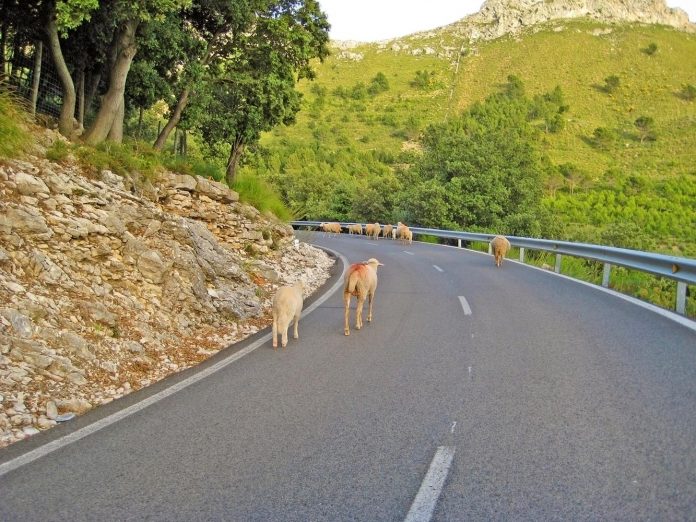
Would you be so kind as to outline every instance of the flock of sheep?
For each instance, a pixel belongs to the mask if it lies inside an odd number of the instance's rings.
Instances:
[[[402,222],[398,222],[396,226],[389,224],[382,226],[378,223],[369,223],[364,226],[364,234],[370,238],[377,240],[381,233],[384,238],[399,239],[404,243],[412,243],[413,234],[409,227]],[[339,234],[343,231],[341,224],[337,222],[321,223],[319,227],[325,234]],[[347,225],[348,233],[351,235],[356,234],[363,235],[363,225],[359,223]]]
[[[368,299],[368,310],[367,321],[372,322],[373,300],[377,285],[377,268],[384,265],[374,258],[364,262],[351,264],[344,276],[344,335],[350,335],[349,320],[350,301],[352,296],[357,297],[356,318],[356,329],[362,329],[362,314],[364,302]],[[298,325],[303,305],[303,283],[299,282],[294,285],[279,288],[273,300],[272,346],[277,349],[279,332],[281,336],[281,348],[287,347],[289,325],[294,320],[293,338],[299,339]],[[404,224],[399,222],[397,226],[387,225],[382,229],[379,223],[365,225],[365,232],[368,237],[377,239],[381,232],[384,237],[399,238],[404,244],[412,242],[413,232]],[[491,240],[490,244],[496,267],[500,267],[511,246],[507,238],[498,235]],[[328,234],[341,234],[341,223],[322,223],[319,228]],[[363,234],[363,229],[361,224],[348,225],[349,234]]]

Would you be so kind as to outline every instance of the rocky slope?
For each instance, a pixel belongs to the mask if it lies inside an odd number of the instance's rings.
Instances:
[[[43,158],[40,152],[25,159],[0,162],[0,448],[55,425],[57,421],[111,401],[198,362],[268,325],[273,289],[303,279],[307,296],[326,281],[333,261],[323,251],[294,240],[292,228],[260,215],[256,209],[238,201],[238,195],[223,185],[206,179],[166,173],[155,184],[122,177],[105,170],[90,177],[71,160],[58,164]],[[50,132],[44,135],[44,147],[58,136]]]
[[[493,40],[506,35],[518,35],[523,31],[547,23],[580,18],[592,19],[605,24],[624,23],[638,23],[663,25],[687,32],[696,32],[696,24],[690,22],[686,13],[681,8],[668,8],[664,0],[486,0],[479,11],[451,24],[438,28],[380,42],[378,49],[417,55],[436,55],[447,59],[457,58],[463,50],[479,41]],[[356,41],[334,41],[335,52],[341,58],[354,61],[362,59],[363,54],[350,50],[366,44]],[[462,43],[452,46],[454,38]]]
[[[487,0],[482,6],[480,11],[450,26],[453,30],[472,40],[484,39],[489,40],[508,34],[515,34],[527,27],[555,20],[582,18],[588,18],[607,23],[622,22],[630,22],[665,25],[681,30],[694,32],[695,28],[689,21],[687,14],[679,8],[668,8],[663,0]]]

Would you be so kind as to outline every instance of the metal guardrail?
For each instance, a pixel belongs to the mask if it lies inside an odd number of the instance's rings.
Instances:
[[[506,236],[512,246],[520,248],[520,261],[524,262],[525,250],[539,250],[556,254],[555,272],[560,273],[562,255],[566,255],[588,259],[604,263],[604,269],[602,286],[608,287],[611,267],[616,266],[637,270],[677,281],[676,312],[685,315],[687,285],[696,285],[696,260],[686,258],[613,247],[591,244],[510,236]],[[426,235],[457,240],[460,247],[463,241],[488,243],[496,234],[466,232],[413,227],[409,227],[414,235]],[[294,221],[290,223],[294,227],[318,228],[322,222],[316,221]],[[343,228],[356,223],[340,223]]]

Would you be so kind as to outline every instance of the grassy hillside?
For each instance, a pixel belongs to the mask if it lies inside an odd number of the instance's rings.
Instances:
[[[685,85],[696,85],[696,36],[660,26],[606,25],[591,21],[566,21],[535,27],[520,37],[509,37],[469,45],[447,29],[383,44],[370,44],[344,52],[338,49],[322,64],[318,64],[316,81],[301,83],[305,105],[294,126],[274,130],[262,138],[263,157],[252,166],[278,186],[291,205],[300,206],[307,218],[397,219],[399,212],[387,194],[378,206],[382,216],[368,216],[359,193],[374,184],[398,190],[404,166],[412,162],[420,134],[429,124],[440,122],[499,90],[511,73],[521,78],[530,98],[560,86],[568,110],[563,114],[564,126],[558,133],[541,133],[540,146],[565,177],[549,176],[545,203],[563,226],[563,238],[604,243],[696,256],[696,102],[682,96]],[[640,117],[651,118],[651,126],[642,137],[634,122]],[[618,77],[618,88],[609,93],[605,81],[608,76]],[[389,85],[385,91],[378,88],[380,73]],[[645,238],[631,242],[637,228]]]

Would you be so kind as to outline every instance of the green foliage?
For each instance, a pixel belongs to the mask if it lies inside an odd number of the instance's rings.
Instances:
[[[385,75],[380,71],[372,80],[367,90],[370,95],[374,96],[378,94],[389,90],[389,84],[388,80]]]
[[[10,158],[19,156],[24,152],[28,150],[31,144],[31,136],[25,127],[28,122],[27,114],[20,107],[20,101],[12,94],[0,86],[0,137],[0,158]]]
[[[640,116],[635,120],[634,125],[638,129],[640,141],[642,143],[646,140],[653,141],[657,140],[656,135],[654,128],[654,118],[647,116]]]
[[[67,158],[70,153],[71,147],[65,142],[59,139],[58,139],[47,149],[46,154],[46,158],[52,161],[57,162],[62,162]]]
[[[604,84],[603,89],[605,92],[610,94],[616,92],[620,85],[620,78],[616,75],[610,75],[604,79]]]
[[[696,97],[696,86],[690,84],[686,84],[682,86],[679,95],[683,100],[688,101],[693,101]]]
[[[248,203],[257,208],[260,212],[270,213],[282,220],[290,220],[292,217],[291,213],[281,200],[277,192],[265,181],[253,174],[248,172],[244,172],[238,175],[232,188],[240,194],[240,200]]]
[[[652,42],[645,48],[641,50],[645,53],[645,54],[649,56],[653,56],[657,51],[658,47],[656,43]]]
[[[527,121],[532,102],[524,96],[524,86],[519,78],[510,76],[502,94],[490,96],[485,102],[475,104],[460,116],[445,123],[428,127],[423,137],[424,154],[414,167],[420,183],[415,184],[409,197],[402,200],[402,205],[411,222],[430,227],[444,228],[448,227],[497,231],[518,235],[538,235],[541,231],[540,211],[542,180],[545,176],[545,163],[536,145],[536,129]]]
[[[414,77],[409,84],[416,89],[425,90],[429,90],[435,86],[435,77],[436,75],[435,71],[417,70]]]
[[[618,139],[617,133],[612,129],[605,127],[598,127],[593,131],[592,140],[592,144],[599,149],[604,150],[610,150],[616,143]]]

